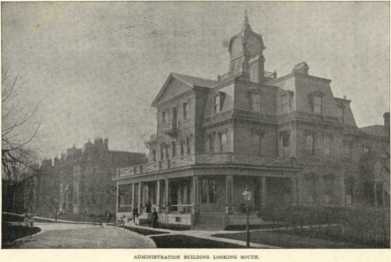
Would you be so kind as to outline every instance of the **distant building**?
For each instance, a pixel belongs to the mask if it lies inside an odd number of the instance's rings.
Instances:
[[[241,31],[230,39],[228,49],[230,57],[228,73],[213,80],[174,73],[170,74],[152,104],[157,110],[157,132],[147,143],[149,150],[148,163],[119,169],[115,180],[117,184],[117,218],[131,215],[132,208],[137,207],[145,218],[149,204],[159,211],[160,223],[184,226],[222,225],[244,223],[243,208],[248,200],[251,210],[259,210],[265,207],[280,207],[292,205],[323,206],[349,206],[363,203],[356,199],[360,186],[360,158],[369,154],[380,161],[382,173],[378,180],[370,179],[365,186],[371,199],[367,204],[385,206],[389,199],[389,170],[382,164],[389,161],[389,114],[385,115],[386,126],[357,127],[350,106],[351,100],[334,97],[330,85],[331,80],[309,74],[309,66],[304,62],[297,64],[288,75],[280,76],[265,71],[263,51],[265,47],[262,36],[252,31],[246,16]],[[258,218],[252,213],[252,221],[256,222]],[[382,176],[388,177],[388,181],[380,178]],[[371,161],[369,169],[374,165]]]
[[[117,151],[109,150],[107,139],[96,138],[93,143],[87,142],[82,149],[74,147],[67,149],[66,153],[62,154],[60,158],[55,157],[54,161],[49,159],[42,161],[41,165],[34,175],[30,176],[21,183],[19,187],[25,196],[23,199],[19,197],[23,203],[25,211],[34,212],[40,215],[49,216],[53,217],[57,214],[76,216],[91,216],[89,215],[102,216],[109,213],[114,214],[115,204],[115,185],[112,179],[117,168],[146,162],[146,154],[138,153]]]

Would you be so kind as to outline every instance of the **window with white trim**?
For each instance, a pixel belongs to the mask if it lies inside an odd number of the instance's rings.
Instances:
[[[189,105],[188,107],[188,102],[184,102],[183,105],[183,118],[185,121],[188,117],[188,109]]]
[[[224,101],[225,95],[223,94],[225,93],[219,92],[215,95],[214,100],[214,112],[216,113],[221,112],[223,108]]]
[[[287,92],[286,94],[281,95],[281,113],[289,113],[290,111],[291,103],[290,99],[291,100],[290,96]]]
[[[315,155],[315,140],[314,133],[310,132],[307,132],[305,138],[305,148],[307,153],[311,155]]]
[[[320,114],[322,114],[323,100],[322,96],[316,95],[317,96],[313,96],[312,101],[312,109],[313,113]]]
[[[250,97],[251,110],[255,112],[261,112],[261,95],[258,93],[252,93],[251,92]]]

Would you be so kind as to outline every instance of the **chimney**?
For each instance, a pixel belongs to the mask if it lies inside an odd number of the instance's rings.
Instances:
[[[383,115],[384,121],[384,126],[386,130],[387,134],[389,134],[390,126],[390,114],[389,112],[385,112]]]

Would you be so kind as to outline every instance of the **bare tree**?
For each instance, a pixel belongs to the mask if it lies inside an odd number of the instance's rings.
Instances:
[[[17,173],[22,173],[26,169],[35,169],[36,157],[33,151],[28,147],[30,143],[36,136],[40,127],[40,123],[32,123],[32,119],[38,108],[39,103],[36,104],[32,110],[26,109],[17,99],[18,91],[20,91],[22,83],[18,76],[11,77],[7,70],[2,71],[2,163],[3,179],[10,180],[17,180]],[[30,126],[33,127],[31,131],[29,130]]]

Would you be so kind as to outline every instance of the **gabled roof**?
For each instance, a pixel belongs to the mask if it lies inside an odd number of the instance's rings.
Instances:
[[[184,82],[193,87],[197,86],[200,87],[204,87],[213,88],[217,83],[217,81],[213,80],[196,77],[188,75],[180,74],[176,73],[172,73],[173,76],[178,79]]]
[[[371,125],[373,126],[369,126],[360,128],[361,131],[369,135],[375,136],[379,136],[383,137],[387,136],[387,132],[384,126],[382,125]]]
[[[175,79],[185,84],[189,89],[190,90],[195,87],[200,87],[211,88],[215,87],[218,82],[214,80],[206,79],[193,76],[176,73],[170,73],[167,79],[163,85],[159,92],[152,102],[152,106],[156,106],[157,103],[162,96],[165,92],[169,85],[172,80]]]

